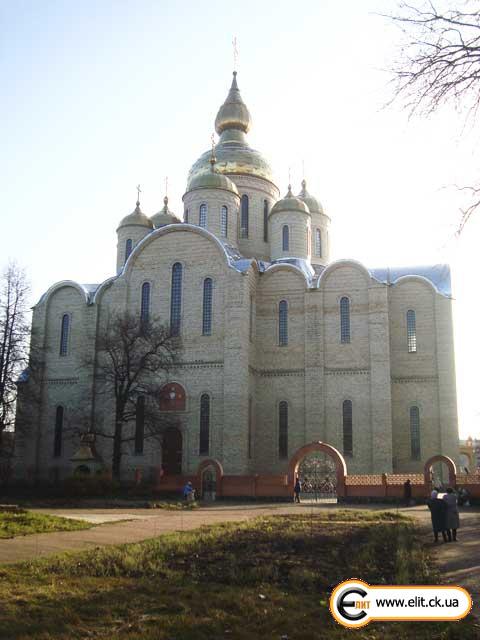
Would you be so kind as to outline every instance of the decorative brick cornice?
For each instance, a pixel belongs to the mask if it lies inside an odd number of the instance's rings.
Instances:
[[[71,385],[76,384],[80,381],[78,377],[73,377],[75,378],[58,378],[46,379],[45,382],[48,385]]]
[[[394,377],[392,375],[391,379],[392,383],[400,383],[398,384],[425,382],[438,382],[438,376],[434,375],[435,376],[416,376]]]
[[[324,368],[325,375],[331,375],[335,376],[342,375],[368,375],[371,371],[368,369],[342,368],[343,369],[332,369]]]

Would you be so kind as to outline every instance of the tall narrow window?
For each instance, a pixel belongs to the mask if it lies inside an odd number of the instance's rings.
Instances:
[[[209,451],[209,438],[210,416],[210,398],[208,394],[202,394],[200,402],[200,430],[199,453],[201,455],[208,455]]]
[[[342,297],[340,301],[340,321],[341,339],[341,343],[350,343],[350,302],[348,297]]]
[[[281,401],[279,404],[279,458],[288,458],[288,403],[285,401]]]
[[[410,409],[410,423],[411,445],[411,456],[413,460],[421,460],[420,434],[420,430],[419,409],[417,406],[412,406]]]
[[[228,233],[228,210],[226,206],[222,206],[221,213],[221,236],[225,238],[227,237]]]
[[[130,238],[126,240],[125,253],[125,262],[127,261],[132,251],[132,238],[131,240]]]
[[[205,228],[207,224],[207,208],[206,204],[202,204],[200,207],[199,212],[199,226]]]
[[[181,319],[182,295],[182,265],[179,263],[175,263],[172,268],[171,295],[171,308],[170,323],[171,333],[174,337],[180,335]]]
[[[284,251],[288,251],[289,249],[289,227],[285,224],[282,228],[282,250]]]
[[[139,396],[137,400],[136,411],[135,441],[135,454],[141,455],[144,451],[144,434],[145,412],[145,396]]]
[[[307,235],[306,248],[307,254],[308,256],[311,252],[311,232],[310,228],[307,228]]]
[[[352,400],[345,400],[342,407],[343,417],[343,451],[344,455],[353,455],[353,419]]]
[[[288,305],[287,301],[283,300],[279,303],[279,345],[284,346],[288,344]]]
[[[211,335],[212,323],[212,292],[213,284],[211,278],[205,278],[203,285],[203,316],[202,335]]]
[[[150,283],[146,282],[142,284],[141,297],[141,324],[147,324],[149,320],[150,306]]]
[[[241,198],[241,213],[240,236],[242,238],[248,238],[249,228],[249,200],[248,196],[244,194]]]
[[[408,310],[406,318],[407,320],[407,335],[408,353],[415,353],[417,350],[416,324],[416,316],[414,310]]]
[[[250,296],[250,303],[249,324],[249,337],[250,341],[253,341],[254,337],[255,314],[255,301],[253,296]]]
[[[316,229],[315,232],[315,254],[318,258],[322,256],[322,248],[321,233],[320,229]]]
[[[268,215],[269,211],[268,202],[267,200],[264,200],[263,215],[263,232],[264,242],[268,242]]]
[[[251,396],[249,396],[248,413],[248,432],[247,449],[247,453],[248,459],[252,459],[252,441],[253,419],[253,401]]]
[[[61,405],[56,408],[55,424],[54,439],[54,451],[53,453],[54,457],[60,457],[62,452],[62,441],[63,429],[64,413],[64,409]]]
[[[70,318],[68,314],[64,314],[62,317],[61,327],[60,348],[60,356],[66,356],[68,353],[68,346],[70,326]]]
[[[185,209],[184,217],[184,221],[185,223],[189,223],[189,208]]]

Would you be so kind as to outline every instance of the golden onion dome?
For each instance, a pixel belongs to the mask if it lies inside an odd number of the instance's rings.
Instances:
[[[216,171],[216,159],[215,154],[216,150],[212,149],[209,157],[210,171],[207,173],[201,173],[188,182],[187,191],[188,192],[198,189],[218,189],[233,192],[235,195],[240,196],[238,190],[234,182],[225,175],[221,174]]]
[[[216,130],[220,135],[216,148],[216,167],[217,173],[231,175],[251,175],[273,182],[271,167],[267,161],[260,153],[249,146],[247,140],[246,135],[251,125],[251,116],[241,97],[237,84],[235,71],[232,84],[225,103],[220,107],[215,123]],[[188,186],[200,175],[209,172],[210,151],[206,151],[191,167],[188,178]]]
[[[301,191],[298,195],[298,199],[299,198],[306,203],[311,213],[320,213],[324,214],[323,206],[318,200],[307,191],[306,186],[306,181],[304,178],[301,183],[302,187]]]
[[[168,198],[169,197],[165,196],[164,201],[164,207],[150,218],[155,228],[158,228],[170,224],[176,224],[181,222],[173,212],[169,210],[168,205]]]
[[[130,214],[124,217],[121,221],[117,230],[122,227],[129,226],[142,226],[153,230],[153,225],[151,220],[142,212],[140,208],[140,203],[137,199],[135,210]]]
[[[285,197],[277,202],[272,208],[270,212],[270,216],[276,213],[283,212],[300,212],[309,215],[311,214],[307,205],[303,200],[299,198],[294,196],[291,189],[291,185],[288,185],[288,191]]]
[[[236,78],[237,72],[234,70],[231,88],[225,101],[219,110],[215,120],[215,127],[216,131],[219,135],[227,129],[237,129],[247,134],[251,126],[251,117],[248,109],[242,99],[237,83]]]

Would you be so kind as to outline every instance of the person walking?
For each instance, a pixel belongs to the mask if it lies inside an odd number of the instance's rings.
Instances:
[[[432,497],[426,502],[430,510],[431,514],[432,527],[434,536],[434,542],[438,544],[438,535],[441,531],[444,542],[448,541],[446,532],[447,526],[446,520],[447,516],[447,506],[445,501],[437,497],[437,495],[433,496],[434,492],[432,490]]]
[[[183,493],[183,497],[186,502],[189,503],[193,502],[195,498],[195,495],[193,487],[191,482],[190,481],[184,486]]]
[[[296,503],[300,503],[300,502],[301,483],[299,477],[297,476],[294,488],[294,502]]]
[[[446,519],[446,523],[447,533],[449,541],[457,541],[457,529],[459,528],[460,524],[459,514],[457,501],[457,497],[452,488],[448,486],[446,493],[443,497],[443,501],[447,504]]]
[[[412,488],[410,478],[409,480],[408,478],[404,484],[404,497],[406,507],[411,505],[412,495]]]

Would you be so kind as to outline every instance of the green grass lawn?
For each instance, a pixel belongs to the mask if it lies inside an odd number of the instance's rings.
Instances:
[[[432,569],[430,560],[411,521],[394,513],[333,510],[310,515],[276,516],[243,523],[219,525],[194,531],[171,534],[137,544],[98,548],[91,551],[60,556],[0,569],[0,638],[44,640],[82,638],[145,640],[245,640],[249,639],[276,640],[350,639],[361,640],[448,640],[472,640],[480,637],[480,629],[470,617],[457,623],[373,623],[360,630],[345,630],[334,622],[328,609],[328,598],[333,587],[345,578],[358,577],[372,584],[440,583]]]
[[[91,528],[92,524],[82,521],[41,514],[20,510],[16,511],[0,511],[0,538],[9,538],[32,534],[59,531],[68,531]]]

